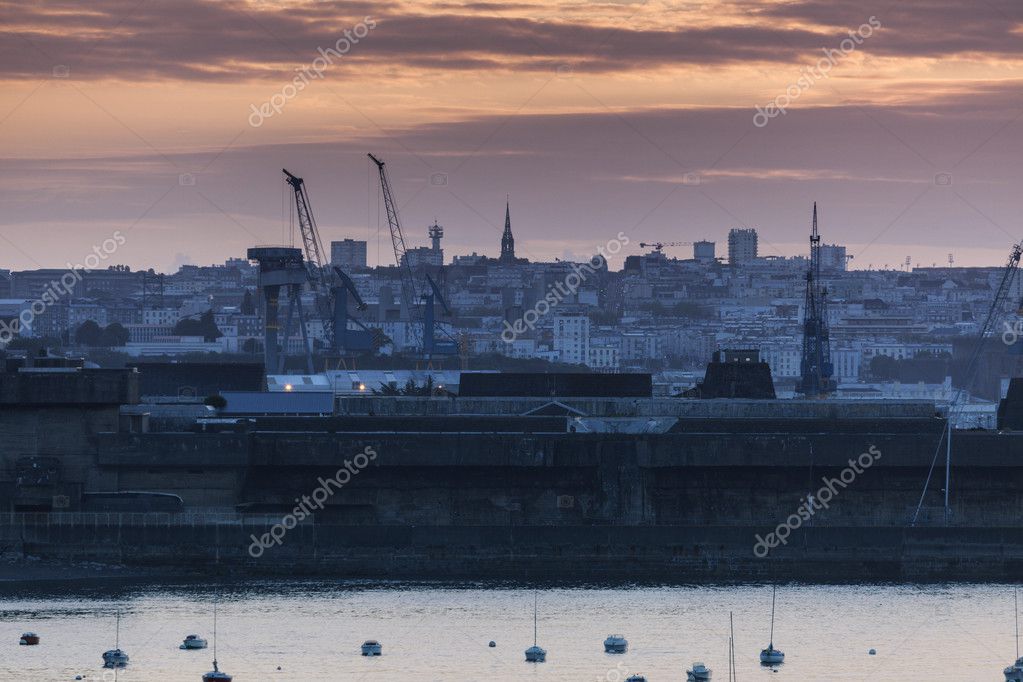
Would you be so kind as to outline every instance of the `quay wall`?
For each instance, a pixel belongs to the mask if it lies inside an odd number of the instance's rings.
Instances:
[[[64,474],[88,490],[142,490],[178,493],[186,503],[183,515],[0,515],[0,543],[26,555],[257,574],[300,573],[392,578],[441,577],[611,580],[871,579],[1009,579],[1023,568],[1023,434],[965,431],[953,433],[949,515],[944,513],[943,420],[905,413],[880,421],[834,416],[827,420],[686,418],[664,433],[575,433],[556,429],[557,419],[545,416],[518,434],[494,420],[464,423],[459,431],[363,431],[365,420],[298,425],[273,422],[274,428],[210,433],[87,433],[65,455],[71,466]],[[254,558],[252,542],[284,520],[300,501],[369,447],[376,457],[342,486],[334,486],[322,507]],[[788,520],[830,480],[841,479],[853,459],[873,450],[881,455],[837,490],[829,504],[798,524],[785,543],[758,557],[755,544]]]

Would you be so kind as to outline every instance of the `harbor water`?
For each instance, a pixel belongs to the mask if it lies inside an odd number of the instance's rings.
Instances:
[[[114,680],[113,673],[101,669],[101,654],[114,646],[116,611],[121,610],[120,646],[131,656],[130,665],[116,674],[123,681],[197,682],[212,666],[212,602],[218,600],[218,656],[220,667],[238,682],[278,682],[304,680],[402,681],[509,680],[623,682],[629,675],[642,674],[651,682],[684,680],[687,666],[700,660],[714,671],[714,680],[727,680],[728,614],[733,611],[739,681],[998,680],[1015,655],[1012,585],[780,585],[773,643],[787,655],[777,672],[759,665],[758,652],[769,643],[771,587],[763,585],[693,586],[537,586],[539,644],[548,650],[547,663],[527,664],[522,652],[533,643],[533,586],[502,584],[459,585],[306,581],[267,581],[255,583],[140,585],[120,588],[32,585],[0,588],[0,680],[25,681]],[[627,654],[604,654],[602,642],[612,632],[628,638]],[[192,632],[210,640],[208,650],[184,651],[177,647]],[[361,657],[360,644],[374,638],[384,645],[381,657]],[[18,637],[27,630],[42,635],[40,646],[18,646]]]

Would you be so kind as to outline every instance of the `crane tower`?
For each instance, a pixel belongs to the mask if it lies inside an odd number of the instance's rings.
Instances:
[[[818,229],[816,201],[813,208],[812,229],[810,240],[810,262],[806,277],[806,285],[801,366],[801,379],[796,391],[809,398],[818,398],[825,397],[834,390],[833,367],[830,351],[830,338],[826,304],[827,290],[821,283],[820,236]]]

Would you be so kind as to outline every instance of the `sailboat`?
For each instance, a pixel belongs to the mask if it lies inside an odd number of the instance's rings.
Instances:
[[[213,665],[213,670],[204,674],[202,678],[202,682],[231,682],[232,676],[224,672],[219,671],[216,652],[217,642],[217,602],[215,599],[214,604],[213,646],[214,650]]]
[[[762,665],[778,665],[784,662],[785,655],[782,651],[778,650],[773,647],[773,634],[775,614],[776,592],[776,587],[774,585],[772,593],[771,633],[769,646],[760,652],[760,661]]]
[[[534,591],[534,645],[525,650],[525,658],[527,662],[535,662],[533,663],[545,662],[546,658],[546,650],[538,646],[537,641],[537,596]]]
[[[121,668],[126,666],[129,661],[129,657],[127,653],[120,649],[119,644],[119,634],[120,612],[118,611],[116,615],[116,623],[115,648],[107,651],[102,654],[102,658],[104,662],[104,668]]]
[[[1023,659],[1019,655],[1019,629],[1018,606],[1018,589],[1014,589],[1014,602],[1016,653],[1016,659],[1014,664],[1004,669],[1005,682],[1023,682]]]

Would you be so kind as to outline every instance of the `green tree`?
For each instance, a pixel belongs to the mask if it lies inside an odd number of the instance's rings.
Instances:
[[[130,335],[127,329],[119,323],[115,322],[103,329],[100,338],[100,345],[106,347],[124,346],[130,340]]]
[[[198,320],[190,318],[185,318],[178,321],[173,330],[174,334],[180,336],[202,336],[205,342],[212,342],[224,335],[222,333],[216,325],[212,310],[208,310],[200,316]]]
[[[894,359],[888,356],[882,355],[878,355],[871,359],[869,366],[869,370],[872,377],[876,380],[894,380],[898,378],[898,362]]]
[[[86,320],[75,330],[75,342],[79,345],[83,345],[91,347],[102,346],[102,338],[103,332],[100,326],[94,320]]]

